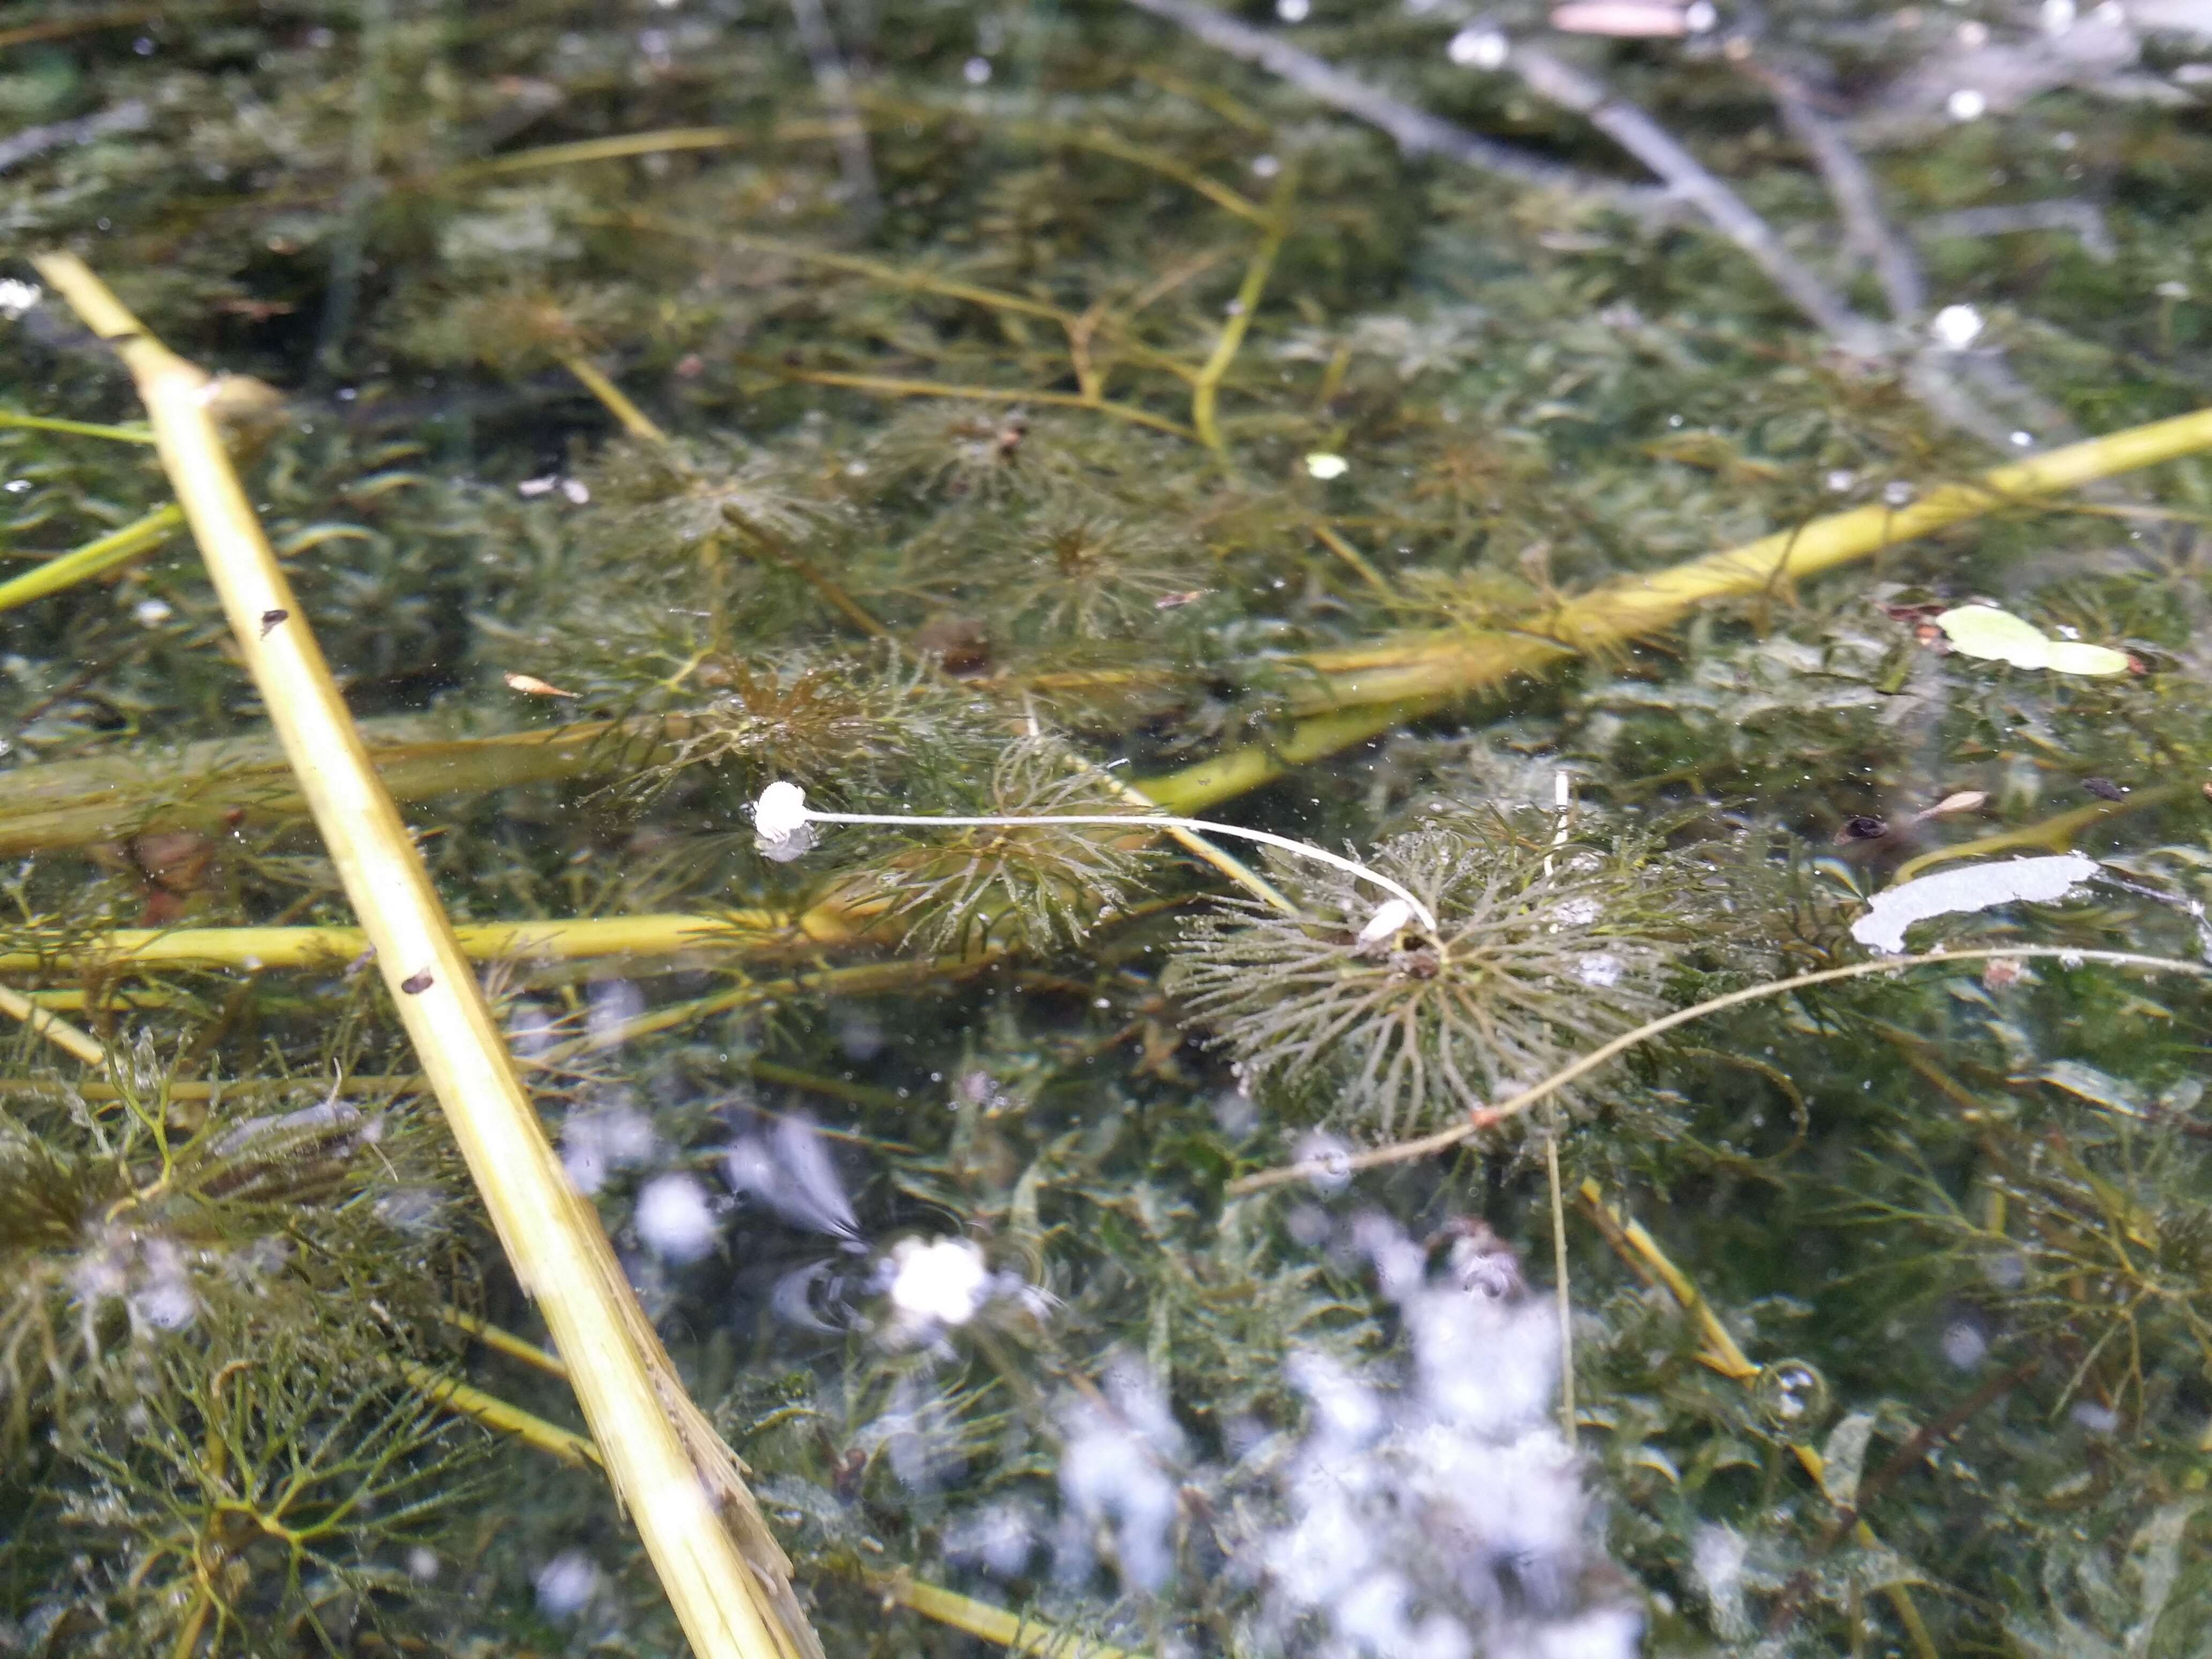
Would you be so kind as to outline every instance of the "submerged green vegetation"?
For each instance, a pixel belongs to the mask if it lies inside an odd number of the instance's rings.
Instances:
[[[690,1395],[741,1458],[828,1655],[974,1652],[995,1606],[1090,1646],[1170,1656],[2191,1655],[2212,1617],[2212,1201],[2204,979],[2066,956],[1985,957],[1827,982],[1677,1025],[1505,1119],[1489,1109],[1670,1010],[1868,957],[1850,924],[1902,877],[2072,849],[2099,866],[2062,900],[1946,913],[1909,942],[2212,960],[2212,461],[2188,449],[2066,494],[2001,492],[1933,533],[1788,568],[1799,527],[1855,507],[1899,513],[2010,460],[2212,404],[2212,42],[2152,10],[1784,4],[1656,41],[1564,34],[1535,8],[1290,1],[1232,17],[1168,0],[1069,5],[364,4],[0,9],[1,210],[13,248],[79,252],[173,349],[215,370],[238,469],[455,922],[545,924],[481,974],[571,1183],[592,1200]],[[15,263],[0,271],[0,1655],[669,1653],[683,1642],[358,935],[112,354]],[[1351,878],[1145,828],[1148,801],[1356,853],[1435,909],[1434,933]],[[1129,827],[821,825],[811,848],[763,846],[750,811],[781,781],[827,812],[1131,817]],[[1978,601],[2129,664],[2078,674],[1954,649],[1936,617]],[[1771,580],[1685,577],[1663,611],[1622,585],[1779,532]],[[1472,1128],[1443,1152],[1353,1167],[1394,1140]],[[1564,1270],[1573,1340],[1564,1411],[1555,1280]]]

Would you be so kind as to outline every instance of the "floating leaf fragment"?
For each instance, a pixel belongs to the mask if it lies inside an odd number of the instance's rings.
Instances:
[[[509,672],[502,676],[509,689],[526,695],[565,698],[577,698],[580,694],[561,689],[540,678],[523,673]]]
[[[1975,811],[1984,805],[1989,798],[1986,791],[1969,790],[1954,793],[1928,809],[1916,815],[1912,822],[1918,823],[1927,819]]]
[[[2099,873],[2097,861],[2078,854],[1975,864],[1915,878],[1876,894],[1867,914],[1851,923],[1850,933],[1862,945],[1893,954],[1905,951],[1905,930],[1914,923],[1943,915],[1977,912],[2017,902],[2049,902],[2063,899],[2072,889]]]
[[[2149,1115],[2134,1091],[2124,1083],[2097,1068],[2075,1060],[2067,1060],[2054,1062],[2020,1080],[2042,1083],[2121,1115],[2142,1119]]]
[[[2062,640],[2051,641],[2047,666],[2055,672],[2081,676],[2107,676],[2128,672],[2132,665],[2127,654],[2108,647]]]
[[[2104,676],[2126,672],[2130,665],[2127,654],[2106,647],[2050,638],[2027,621],[1992,606],[1974,605],[1951,608],[1933,619],[1955,650],[1966,656],[2079,676]]]

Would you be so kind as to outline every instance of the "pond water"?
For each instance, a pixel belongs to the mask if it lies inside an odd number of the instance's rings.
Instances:
[[[2207,1165],[2212,702],[2212,11],[2200,0],[1954,4],[1127,0],[95,6],[0,9],[0,1654],[1280,1655],[1328,1659],[1608,1659],[1638,1654],[2185,1656],[2212,1626],[2212,1184]]]

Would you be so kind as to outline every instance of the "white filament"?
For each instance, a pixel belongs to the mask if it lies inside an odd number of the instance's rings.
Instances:
[[[1109,827],[1149,825],[1241,838],[1330,866],[1382,889],[1400,900],[1432,936],[1440,931],[1435,914],[1403,884],[1360,862],[1294,839],[1264,831],[1200,819],[1156,814],[1013,816],[949,816],[823,812],[805,806],[803,789],[780,780],[767,786],[754,806],[757,836],[771,856],[789,847],[808,823],[862,824],[912,824],[947,827],[1048,827],[1061,824]]]

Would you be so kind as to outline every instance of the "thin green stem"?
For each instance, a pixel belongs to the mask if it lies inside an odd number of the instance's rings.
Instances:
[[[155,440],[149,428],[137,425],[112,425],[38,416],[0,410],[0,428],[27,428],[102,438],[117,441],[151,445]]]
[[[19,607],[101,574],[153,550],[184,525],[181,509],[173,503],[84,545],[56,556],[0,584],[0,612]]]
[[[1218,455],[1226,457],[1226,447],[1218,424],[1216,408],[1220,384],[1234,361],[1249,329],[1290,226],[1289,206],[1294,168],[1285,165],[1269,202],[1267,229],[1252,258],[1215,347],[1194,384],[1191,424],[1200,442]]]

